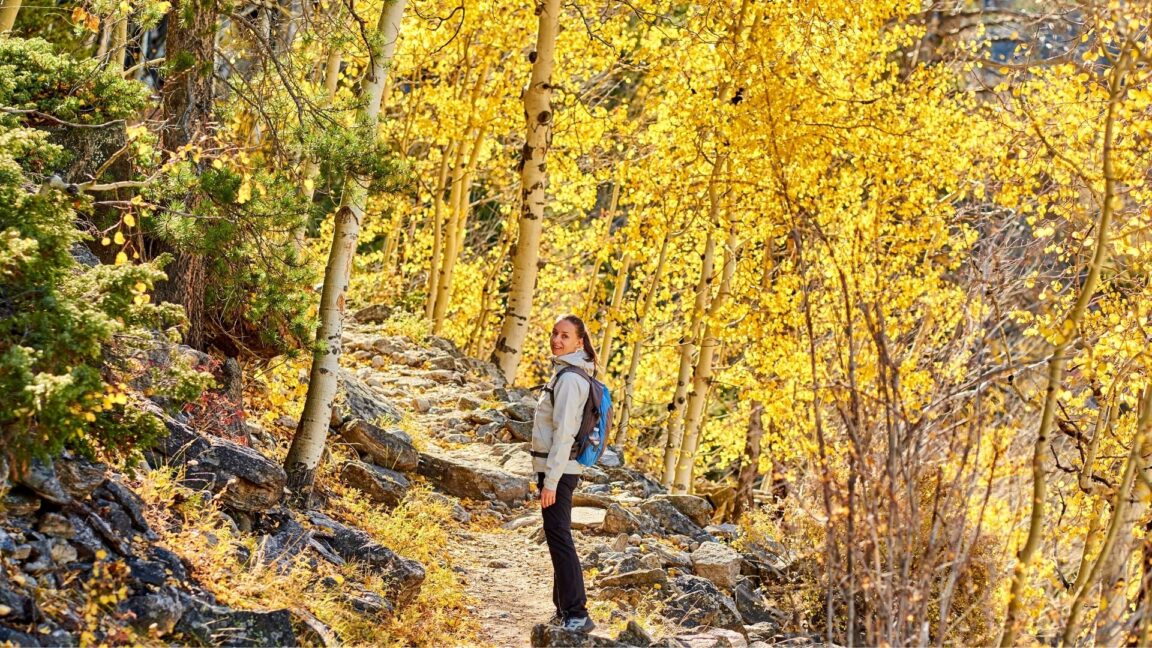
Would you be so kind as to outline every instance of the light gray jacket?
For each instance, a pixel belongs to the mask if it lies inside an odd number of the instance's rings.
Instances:
[[[547,453],[547,458],[533,456],[533,468],[536,473],[545,472],[544,487],[555,491],[563,474],[582,474],[583,467],[574,459],[570,458],[571,450],[582,421],[584,408],[590,390],[589,381],[574,373],[567,373],[557,379],[556,373],[567,364],[583,369],[590,376],[594,370],[594,364],[586,360],[583,349],[569,354],[553,358],[554,372],[540,396],[535,413],[532,434],[531,448],[534,453]],[[555,405],[546,388],[553,389]]]

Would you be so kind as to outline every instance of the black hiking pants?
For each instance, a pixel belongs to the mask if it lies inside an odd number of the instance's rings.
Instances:
[[[556,500],[554,504],[542,510],[544,530],[554,571],[553,600],[556,610],[565,617],[586,617],[588,613],[586,607],[586,596],[582,570],[571,532],[572,496],[581,476],[564,474],[561,478],[556,490]],[[538,488],[543,489],[544,473],[538,473]]]

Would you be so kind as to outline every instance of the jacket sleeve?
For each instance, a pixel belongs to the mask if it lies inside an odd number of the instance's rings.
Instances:
[[[582,421],[584,407],[590,389],[587,380],[576,374],[567,373],[559,377],[554,387],[555,403],[552,414],[554,428],[552,443],[546,465],[544,488],[555,490],[570,458],[571,450]]]

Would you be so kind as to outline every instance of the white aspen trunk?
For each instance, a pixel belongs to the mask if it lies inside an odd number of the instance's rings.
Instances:
[[[635,381],[639,366],[642,350],[644,346],[644,328],[646,317],[654,301],[655,295],[660,284],[667,256],[667,251],[671,238],[670,234],[665,234],[661,247],[657,263],[650,281],[649,289],[635,325],[635,331],[636,339],[633,346],[624,385],[624,393],[619,421],[616,427],[613,443],[620,448],[627,440],[627,431],[630,420],[634,394]]]
[[[691,490],[693,470],[707,398],[711,385],[715,355],[721,343],[715,333],[715,324],[707,322],[693,379],[693,387],[689,398],[685,419],[685,430],[672,491],[676,493],[686,493]],[[738,248],[735,225],[730,230],[725,250],[725,260],[718,294],[709,307],[708,318],[713,320],[718,314],[731,290],[731,280],[735,270]]]
[[[366,184],[362,178],[348,177],[336,216],[333,241],[325,274],[319,312],[320,322],[310,375],[310,383],[301,420],[285,461],[285,468],[293,500],[306,506],[310,501],[314,479],[326,443],[333,403],[337,390],[345,303],[359,231],[368,195]],[[392,0],[383,6],[376,31],[379,36],[374,45],[373,66],[362,88],[367,97],[360,122],[375,138],[379,122],[380,103],[394,53],[406,0]]]
[[[681,341],[680,358],[680,365],[677,378],[677,384],[670,410],[667,439],[664,450],[662,484],[666,487],[671,487],[675,474],[677,460],[683,438],[684,424],[683,413],[693,366],[693,355],[702,320],[708,301],[713,272],[715,248],[715,244],[711,229],[709,229],[701,270],[700,278],[696,288],[696,295],[692,313],[690,326]]]
[[[462,145],[458,147],[453,165],[451,187],[447,205],[448,211],[441,239],[441,247],[432,306],[433,334],[439,335],[447,305],[448,297],[445,293],[451,289],[448,273],[451,272],[449,258],[453,267],[456,254],[455,245],[459,224],[458,209],[465,173],[464,165],[465,147]]]
[[[448,180],[450,168],[449,160],[455,155],[457,144],[454,140],[442,153],[442,156],[437,185],[433,196],[433,245],[429,261],[429,269],[425,309],[425,317],[430,320],[433,318],[439,278],[439,265],[443,240],[443,222],[444,202],[443,195],[448,186]]]
[[[561,4],[560,0],[543,0],[537,6],[539,21],[537,42],[530,83],[524,94],[524,105],[527,124],[527,133],[521,161],[521,213],[519,221],[519,234],[513,259],[513,269],[504,318],[492,357],[509,383],[514,383],[529,328],[538,268],[539,248],[546,201],[547,175],[545,163],[551,140],[553,122],[551,74],[553,70]]]
[[[0,34],[10,32],[13,28],[17,16],[22,4],[22,0],[0,0]]]
[[[621,260],[621,265],[617,273],[613,294],[609,307],[605,315],[605,319],[600,346],[597,350],[603,364],[602,368],[606,376],[608,363],[611,356],[613,337],[615,333],[615,317],[622,299],[627,278],[631,263],[631,255],[627,252]]]
[[[487,131],[486,123],[476,131],[466,165],[463,169],[460,181],[454,185],[451,202],[452,210],[449,216],[450,224],[445,238],[436,298],[433,314],[433,334],[440,335],[451,301],[453,285],[454,269],[461,251],[470,210],[470,189],[479,157]],[[473,96],[473,107],[484,77],[482,77]]]

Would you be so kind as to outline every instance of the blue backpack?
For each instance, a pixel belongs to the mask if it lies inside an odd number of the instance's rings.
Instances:
[[[583,466],[590,467],[598,461],[607,445],[608,434],[610,429],[612,401],[610,391],[606,385],[590,376],[582,369],[570,365],[560,369],[556,376],[557,382],[564,373],[576,373],[589,381],[590,389],[585,405],[581,425],[574,443],[571,457]],[[555,392],[549,389],[553,405],[555,405]]]

